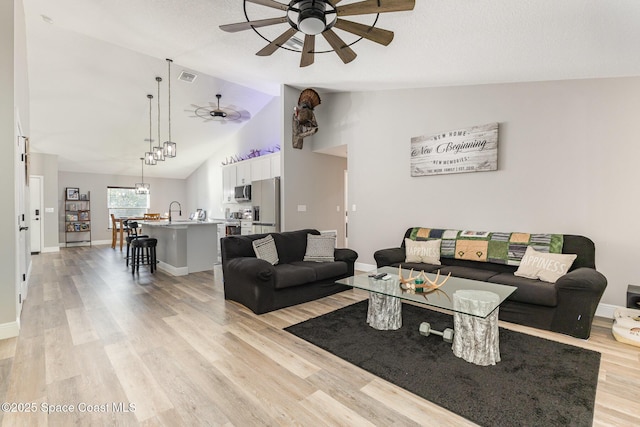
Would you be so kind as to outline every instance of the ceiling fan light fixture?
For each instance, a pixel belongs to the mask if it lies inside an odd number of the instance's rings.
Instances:
[[[325,2],[313,0],[302,0],[299,5],[300,12],[298,18],[298,29],[302,32],[308,35],[316,35],[321,33],[326,29],[325,6],[326,6]]]

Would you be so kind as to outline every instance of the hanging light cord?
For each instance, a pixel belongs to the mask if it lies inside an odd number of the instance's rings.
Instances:
[[[152,147],[152,101],[153,95],[150,94],[146,96],[148,97],[150,106],[149,111],[149,115],[150,119],[149,122],[150,132],[149,145],[150,147],[149,152],[151,153],[153,152]]]
[[[156,77],[157,84],[158,90],[158,147],[161,147],[160,130],[160,82],[163,80],[159,77]]]
[[[171,88],[171,62],[174,62],[170,59],[166,59],[168,63],[168,141],[171,142]]]

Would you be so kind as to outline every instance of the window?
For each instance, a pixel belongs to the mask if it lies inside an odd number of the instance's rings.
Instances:
[[[144,213],[148,213],[150,196],[149,194],[137,194],[135,188],[127,187],[107,187],[107,194],[108,220],[108,229],[112,228],[111,213],[116,217],[142,217]]]

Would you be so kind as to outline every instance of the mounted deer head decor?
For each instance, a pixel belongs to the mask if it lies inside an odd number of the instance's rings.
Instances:
[[[318,131],[318,127],[313,110],[318,105],[321,103],[320,97],[315,90],[309,88],[302,91],[298,101],[298,105],[294,108],[293,121],[293,148],[299,149],[303,149],[303,138],[314,134]]]

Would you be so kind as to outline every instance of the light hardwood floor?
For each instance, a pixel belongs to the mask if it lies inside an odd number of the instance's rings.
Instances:
[[[28,297],[24,305],[20,337],[0,341],[0,401],[27,405],[36,412],[0,412],[2,426],[130,425],[135,426],[221,425],[226,426],[297,425],[457,426],[474,424],[378,378],[286,332],[282,328],[366,298],[362,291],[348,291],[316,301],[258,316],[238,304],[225,302],[219,265],[212,271],[174,278],[159,271],[152,276],[145,267],[135,278],[125,267],[121,252],[106,246],[62,249],[59,253],[34,256]],[[596,401],[594,425],[640,425],[640,349],[614,341],[610,331],[611,320],[597,319],[589,341],[501,322],[501,326],[602,352],[602,357]],[[62,412],[63,407],[53,407],[50,413],[43,412],[43,405],[74,405],[75,413]],[[526,425],[527,420],[514,420],[514,425]]]

